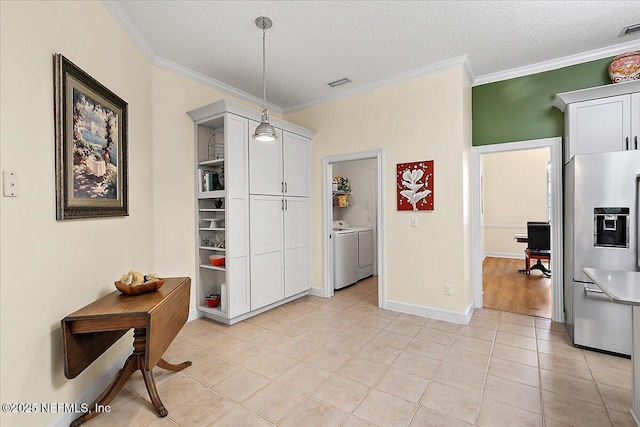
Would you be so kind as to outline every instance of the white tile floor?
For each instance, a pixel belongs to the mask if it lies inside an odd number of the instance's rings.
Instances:
[[[631,361],[573,347],[563,326],[544,319],[490,310],[476,310],[468,326],[378,309],[375,278],[340,291],[331,300],[308,296],[230,327],[203,319],[187,323],[164,357],[171,362],[192,361],[194,365],[180,372],[154,371],[159,393],[170,414],[165,418],[157,418],[138,372],[112,403],[112,411],[85,424],[89,427],[104,426],[271,426],[413,426],[427,427],[464,426],[575,426],[580,427],[635,426],[627,410],[631,407]]]

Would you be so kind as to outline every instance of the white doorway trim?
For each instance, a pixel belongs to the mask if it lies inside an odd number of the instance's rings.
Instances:
[[[472,220],[473,240],[473,284],[475,308],[482,308],[483,304],[482,273],[482,263],[483,257],[481,245],[482,228],[481,219],[481,201],[482,195],[481,180],[482,176],[481,165],[481,156],[485,154],[550,147],[551,179],[551,248],[554,260],[551,264],[552,320],[560,322],[564,322],[563,281],[563,271],[562,186],[562,137],[550,138],[504,143],[473,147],[473,193],[472,208],[473,216]]]
[[[385,276],[385,243],[384,236],[385,222],[384,217],[385,195],[384,187],[385,167],[385,149],[367,151],[326,157],[322,161],[322,195],[323,263],[323,296],[328,298],[334,295],[333,273],[332,216],[333,203],[332,188],[332,164],[339,162],[370,159],[376,159],[378,172],[376,217],[377,243],[378,297],[378,307],[386,309]]]

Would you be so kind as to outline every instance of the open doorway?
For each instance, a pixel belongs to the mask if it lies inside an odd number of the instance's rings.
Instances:
[[[384,246],[383,219],[384,193],[382,184],[384,173],[384,150],[378,150],[323,158],[323,235],[324,297],[332,297],[337,290],[354,287],[354,283],[366,282],[366,288],[375,288],[376,306],[384,308]],[[360,288],[364,286],[355,285]]]
[[[474,178],[473,201],[474,292],[475,308],[481,308],[488,305],[501,310],[516,312],[521,312],[532,307],[534,312],[527,312],[522,314],[550,317],[556,321],[563,321],[562,271],[562,158],[561,137],[536,140],[515,142],[473,148],[473,172]],[[539,171],[544,177],[543,201],[536,212],[524,213],[524,223],[507,223],[509,218],[504,212],[495,212],[502,206],[506,209],[518,209],[517,200],[503,200],[496,203],[485,200],[483,191],[487,186],[484,179],[482,166],[494,163],[493,167],[497,169],[509,169],[507,162],[514,162],[519,153],[523,156],[545,156],[544,151],[535,150],[548,149],[548,160],[540,167],[544,170]],[[529,275],[517,272],[524,268],[524,251],[526,244],[518,243],[515,234],[526,234],[526,225],[527,221],[546,221],[550,222],[551,269],[548,287],[543,283],[548,279],[537,271]],[[545,287],[550,289],[551,309],[544,312],[535,310],[540,308],[540,301],[527,301],[527,298],[537,298],[534,288],[545,293]],[[496,300],[509,294],[510,289],[521,292],[520,299],[516,296],[509,302],[510,297],[506,297],[507,303],[512,307],[495,306]],[[493,288],[486,290],[495,294],[485,294],[483,287],[486,272],[490,280],[495,280]],[[515,189],[520,196],[528,194],[530,186],[525,183]],[[487,157],[497,153],[511,153],[510,159]],[[483,218],[485,209],[491,207],[483,203],[493,203],[491,215]],[[510,178],[499,178],[503,180],[517,181],[518,171],[511,173]],[[532,290],[529,295],[523,290]],[[525,228],[519,231],[516,226]],[[537,286],[531,286],[535,281]]]
[[[543,147],[523,150],[488,153],[481,156],[482,191],[481,204],[483,271],[482,277],[483,293],[483,308],[491,309],[547,318],[551,318],[552,308],[551,281],[548,260],[530,263],[528,270],[525,260],[525,251],[529,246],[527,223],[534,222],[543,224],[551,222],[550,147]],[[550,250],[550,246],[538,249]]]

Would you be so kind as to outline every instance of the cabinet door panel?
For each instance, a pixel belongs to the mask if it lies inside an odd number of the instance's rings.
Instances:
[[[282,195],[283,174],[282,153],[282,131],[277,128],[278,140],[271,142],[262,142],[254,140],[252,136],[259,123],[254,121],[250,121],[249,128],[249,151],[250,179],[250,190],[250,194],[276,195]]]
[[[259,196],[250,196],[250,216],[251,242],[250,246],[251,258],[251,309],[254,310],[280,300],[284,298],[284,267],[283,228],[283,202],[281,197]]]
[[[309,202],[307,198],[301,198],[289,197],[285,199],[285,212],[284,210],[285,224],[284,228],[285,234],[285,298],[309,289],[310,288],[309,259]]]
[[[286,250],[286,258],[285,262],[286,266],[285,273],[285,297],[289,297],[296,294],[310,289],[309,278],[309,254],[308,247],[304,247],[294,248]]]
[[[283,259],[283,251],[275,251],[260,254],[252,257],[251,266],[251,310],[255,310],[280,300],[284,298],[283,279],[283,270],[277,266],[282,265]]]
[[[630,99],[629,95],[624,95],[589,101],[581,102],[570,105],[570,134],[571,148],[570,157],[576,154],[585,154],[626,150],[626,140],[630,137]]]
[[[226,230],[226,256],[227,284],[229,303],[229,316],[232,317],[248,312],[250,308],[249,291],[250,287],[249,276],[248,223],[249,219],[248,212],[248,198],[228,198],[227,212],[225,224]]]
[[[228,313],[229,317],[234,317],[246,313],[250,310],[249,279],[249,259],[246,254],[245,256],[237,256],[227,257],[226,265],[228,282],[230,283],[226,284],[229,301],[229,309]]]
[[[308,246],[309,218],[309,198],[291,198],[287,197],[285,200],[286,205],[285,216],[285,248],[291,248],[295,247]]]
[[[225,222],[225,226],[227,234],[226,241],[226,251],[232,256],[244,256],[248,255],[249,238],[248,231],[248,217],[249,211],[247,198],[238,198],[234,197],[228,199],[228,205],[226,209],[227,213]]]
[[[283,131],[283,138],[284,176],[284,181],[286,184],[285,196],[309,196],[309,191],[308,187],[309,181],[309,174],[310,164],[309,160],[310,150],[310,144],[308,139],[286,131]]]
[[[248,119],[227,113],[225,117],[225,168],[224,172],[225,176],[224,186],[230,196],[248,196]]]

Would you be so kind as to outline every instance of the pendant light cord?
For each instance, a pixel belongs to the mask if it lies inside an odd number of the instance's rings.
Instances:
[[[266,55],[265,51],[266,29],[266,24],[264,20],[263,21],[263,90],[264,110],[268,109],[267,108],[266,97],[266,82],[265,75],[266,63],[265,59]]]

